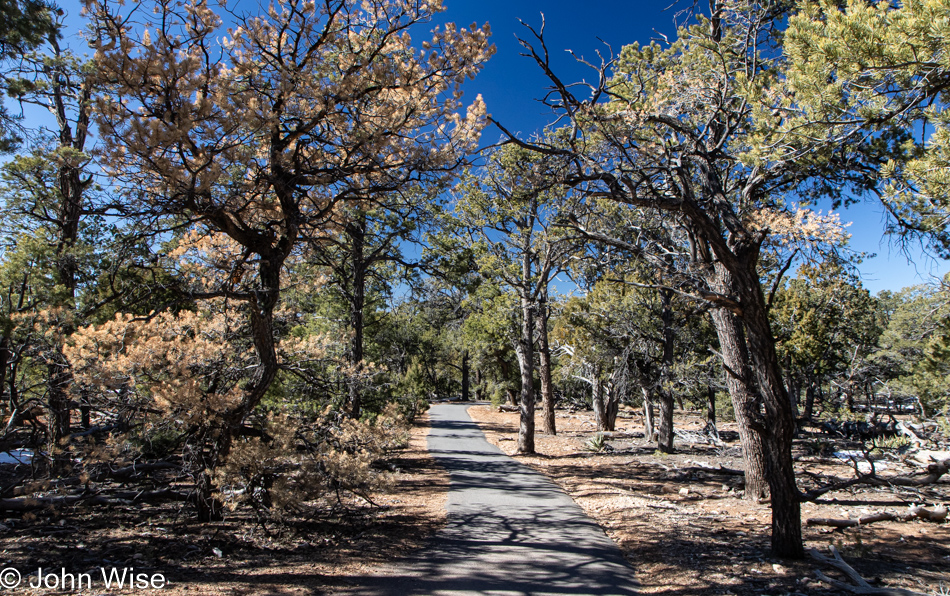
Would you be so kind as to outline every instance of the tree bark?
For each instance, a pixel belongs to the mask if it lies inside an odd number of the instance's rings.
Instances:
[[[593,376],[591,390],[591,404],[594,415],[596,427],[598,431],[607,431],[606,412],[606,406],[604,398],[604,383],[599,377],[600,369],[595,369]]]
[[[713,386],[707,386],[706,415],[707,425],[711,425],[713,429],[716,428],[717,421],[716,402],[716,392]]]
[[[462,377],[461,386],[462,395],[461,398],[463,402],[468,402],[470,393],[470,376],[469,355],[467,350],[462,353],[462,362],[461,373]]]
[[[791,450],[795,429],[795,419],[784,386],[764,298],[755,265],[757,258],[752,252],[744,260],[730,254],[734,270],[729,270],[721,261],[714,264],[714,286],[716,291],[725,296],[738,296],[741,307],[741,322],[731,313],[721,308],[715,309],[713,317],[716,325],[740,431],[747,468],[746,496],[753,499],[762,491],[761,480],[766,479],[772,508],[772,530],[771,541],[773,554],[780,557],[801,558],[805,555],[802,539],[799,493],[795,479]]]
[[[551,357],[548,334],[548,327],[549,311],[546,299],[546,292],[542,292],[537,319],[540,388],[542,399],[542,432],[552,435],[556,435],[555,411],[554,394],[551,370]]]
[[[605,410],[604,415],[606,431],[611,432],[616,431],[616,420],[619,412],[620,398],[616,388],[610,383],[606,388]]]
[[[522,297],[521,302],[522,317],[521,326],[521,335],[517,344],[517,353],[521,376],[520,421],[517,452],[527,454],[535,453],[535,421],[534,362],[533,334],[534,330],[534,306],[529,299]]]
[[[674,398],[671,392],[664,390],[659,391],[660,401],[660,419],[659,430],[657,434],[657,446],[660,451],[666,453],[673,453],[673,445],[674,437],[673,426]]]
[[[723,365],[726,370],[726,379],[739,431],[745,473],[745,498],[756,500],[768,496],[768,486],[765,469],[765,449],[761,436],[752,430],[760,415],[758,408],[758,400],[751,376],[749,358],[741,322],[731,313],[721,308],[712,310],[712,317],[719,343]]]
[[[802,414],[802,418],[809,421],[813,416],[815,397],[815,388],[813,383],[810,382],[806,388],[806,392],[804,408]]]
[[[663,346],[662,365],[663,377],[666,378],[671,375],[674,362],[674,336],[672,303],[673,291],[665,289],[660,291],[662,306],[661,317],[663,325]],[[659,431],[657,438],[658,449],[665,453],[673,453],[674,433],[673,429],[674,397],[672,391],[667,388],[663,388],[659,391],[661,411]]]

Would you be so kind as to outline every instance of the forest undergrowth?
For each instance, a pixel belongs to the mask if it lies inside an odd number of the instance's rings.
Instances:
[[[93,572],[94,588],[101,588],[98,568],[135,569],[135,573],[160,574],[169,582],[161,594],[243,595],[260,594],[300,595],[324,593],[357,585],[369,570],[416,546],[440,527],[444,519],[444,500],[447,490],[447,475],[427,453],[425,437],[429,429],[424,415],[419,416],[413,426],[406,448],[392,452],[385,464],[393,479],[385,493],[371,495],[374,504],[352,495],[310,510],[308,515],[287,516],[278,523],[261,521],[249,508],[239,508],[220,522],[199,523],[186,504],[171,502],[101,506],[68,506],[35,510],[24,515],[7,512],[0,526],[2,567],[19,569],[24,579],[18,594],[64,593],[57,589],[25,589],[26,583],[36,583],[36,571],[42,567],[44,575],[64,569],[73,574]],[[11,465],[2,465],[4,476],[14,472]]]

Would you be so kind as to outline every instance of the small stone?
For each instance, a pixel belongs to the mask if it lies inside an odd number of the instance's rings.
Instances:
[[[679,490],[679,495],[684,497],[689,495],[689,491],[690,492],[688,488],[683,488]]]
[[[223,557],[223,553],[221,549],[217,548],[212,548],[212,552],[217,558],[221,558]]]

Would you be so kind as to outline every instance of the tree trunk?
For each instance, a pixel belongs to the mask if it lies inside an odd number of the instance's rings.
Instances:
[[[605,399],[605,390],[604,383],[600,378],[600,371],[599,367],[594,370],[592,381],[592,398],[591,403],[595,419],[595,423],[598,431],[608,431],[607,410],[607,405]]]
[[[461,389],[462,393],[461,398],[463,402],[468,402],[470,393],[470,371],[468,350],[462,352],[462,357],[461,376],[462,374]]]
[[[78,267],[74,251],[79,238],[80,223],[83,213],[84,193],[92,181],[92,176],[83,178],[81,166],[68,158],[62,161],[57,173],[59,201],[56,227],[58,234],[55,256],[55,265],[58,283],[66,290],[64,307],[71,311],[75,310]],[[60,147],[83,152],[87,137],[91,105],[92,75],[86,75],[78,89],[66,87],[70,78],[64,73],[62,64],[51,60],[44,68],[51,85],[48,107],[57,121]],[[72,372],[64,355],[62,341],[72,333],[74,322],[59,323],[58,332],[48,349],[47,364],[48,378],[47,421],[48,445],[51,454],[58,450],[63,439],[69,435],[71,415],[69,389],[72,383]],[[52,33],[48,40],[54,55],[58,58],[62,56],[57,33]],[[71,97],[77,98],[75,122],[71,122],[68,115],[68,102]],[[62,460],[53,464],[57,469],[66,463]]]
[[[706,415],[707,425],[711,425],[714,429],[717,423],[716,400],[716,392],[713,386],[707,386]]]
[[[806,388],[805,402],[804,409],[802,413],[802,418],[809,421],[813,416],[815,397],[815,385],[809,382],[808,386]]]
[[[10,339],[8,335],[5,334],[0,337],[0,395],[1,397],[6,386],[6,382],[8,365],[11,357],[10,344]]]
[[[764,402],[766,426],[756,430],[763,435],[763,443],[766,447],[766,471],[769,484],[772,510],[772,532],[771,541],[773,554],[780,557],[801,558],[805,556],[802,539],[800,501],[791,452],[796,427],[795,418],[783,384],[767,310],[757,275],[753,286],[748,279],[745,284],[751,298],[745,303],[743,316],[758,388]]]
[[[551,356],[548,335],[548,324],[549,312],[545,293],[541,298],[537,320],[540,386],[542,401],[542,432],[552,435],[556,435],[554,392],[551,371]]]
[[[712,317],[719,342],[723,365],[726,370],[726,379],[739,431],[745,474],[745,497],[753,501],[768,496],[768,484],[765,471],[765,450],[761,436],[752,430],[755,422],[760,416],[757,406],[757,397],[750,374],[747,349],[740,321],[731,313],[723,309],[713,309]]]
[[[68,390],[72,377],[68,370],[68,366],[62,362],[50,361],[47,366],[48,382],[48,416],[47,425],[50,451],[51,455],[61,447],[60,441],[70,433],[70,418],[69,395]]]
[[[616,420],[619,412],[620,396],[616,388],[612,384],[607,386],[606,391],[605,409],[604,414],[605,430],[611,432],[616,431]]]
[[[781,557],[800,558],[804,556],[801,528],[799,493],[795,479],[791,450],[795,429],[795,421],[782,378],[764,297],[754,263],[758,260],[749,256],[752,265],[740,266],[734,262],[735,271],[727,270],[722,261],[715,263],[714,290],[724,296],[738,296],[742,317],[741,322],[731,313],[721,308],[715,309],[713,314],[739,425],[746,463],[746,497],[754,498],[763,491],[762,479],[766,479],[772,508],[772,529],[771,542],[773,554]],[[732,261],[739,261],[734,255]]]
[[[798,375],[789,373],[788,376],[786,385],[789,398],[793,413],[797,417],[799,413],[799,408],[801,401],[801,380]],[[786,360],[785,369],[790,371],[791,367],[791,363]]]
[[[534,305],[526,298],[521,298],[522,317],[521,326],[521,335],[517,344],[517,353],[521,376],[520,424],[517,449],[519,453],[530,454],[535,452],[535,422],[534,361],[533,335],[534,329]]]
[[[362,397],[360,373],[362,369],[364,354],[364,321],[366,266],[364,251],[366,228],[365,216],[358,216],[345,227],[351,243],[350,250],[351,271],[352,277],[349,295],[350,337],[349,363],[352,368],[348,388],[348,405],[349,415],[356,420],[362,415]]]
[[[666,453],[673,453],[673,447],[674,435],[673,428],[674,398],[671,392],[666,390],[659,391],[660,401],[660,418],[659,431],[657,435],[657,446],[660,451]]]
[[[665,289],[660,291],[662,306],[661,317],[663,325],[663,334],[662,377],[667,380],[672,374],[674,362],[674,337],[672,304],[673,292]],[[673,427],[674,397],[673,392],[663,387],[659,393],[660,397],[661,415],[657,443],[660,451],[666,453],[672,453],[674,437]]]
[[[210,475],[205,470],[196,475],[195,504],[198,521],[205,523],[223,520],[223,504],[215,497],[213,486]]]

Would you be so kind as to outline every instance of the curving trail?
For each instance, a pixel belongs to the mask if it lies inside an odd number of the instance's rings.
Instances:
[[[470,404],[436,404],[430,410],[431,431],[428,438],[428,449],[450,473],[447,525],[424,548],[378,575],[363,579],[357,593],[376,596],[412,594],[573,595],[635,595],[634,570],[624,561],[618,548],[590,518],[553,482],[509,457],[488,442],[466,411]]]

